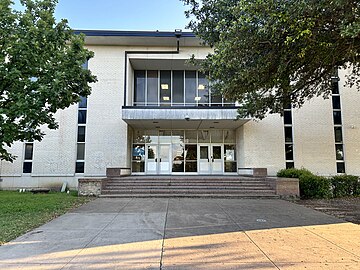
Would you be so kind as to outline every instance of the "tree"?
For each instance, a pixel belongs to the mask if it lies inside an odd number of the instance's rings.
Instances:
[[[41,140],[44,135],[40,126],[46,126],[51,129],[56,129],[58,125],[55,120],[54,115],[59,109],[63,109],[79,101],[81,96],[86,96],[90,94],[91,89],[88,83],[96,82],[96,77],[88,70],[83,69],[82,65],[94,54],[83,47],[84,43],[84,37],[80,35],[75,36],[65,20],[55,23],[54,12],[57,2],[56,0],[20,0],[25,9],[23,12],[12,10],[12,0],[1,0],[0,5],[0,159],[9,161],[13,161],[15,157],[6,149],[16,141],[26,141]]]
[[[331,81],[334,77],[338,68],[350,68],[351,72],[347,79],[347,83],[351,86],[360,84],[360,1],[352,0],[205,0],[201,1],[193,0],[182,0],[191,7],[185,14],[193,18],[189,26],[204,42],[214,48],[214,52],[208,55],[204,61],[198,61],[204,71],[208,71],[215,88],[220,90],[225,97],[238,100],[242,105],[239,113],[241,117],[249,116],[262,119],[269,113],[282,113],[284,107],[290,104],[295,108],[301,107],[305,101],[316,96],[328,97],[331,91]]]

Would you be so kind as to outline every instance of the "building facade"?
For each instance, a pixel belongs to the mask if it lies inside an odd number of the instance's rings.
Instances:
[[[237,118],[237,102],[225,99],[214,91],[206,78],[196,67],[186,61],[193,55],[198,59],[205,58],[211,49],[203,45],[192,33],[127,31],[82,31],[86,36],[86,46],[96,54],[83,68],[89,68],[99,81],[92,85],[92,94],[78,104],[57,112],[56,116],[59,124],[59,130],[44,130],[46,134],[42,142],[16,142],[9,151],[19,157],[12,163],[1,161],[1,177],[0,188],[57,187],[64,182],[76,189],[78,178],[105,177],[107,168],[129,168],[132,174],[141,175],[234,175],[247,168],[267,168],[269,175],[275,175],[278,170],[287,167],[304,167],[320,175],[333,175],[339,173],[360,175],[360,94],[357,90],[344,86],[346,71],[339,70],[340,81],[333,83],[333,94],[329,99],[315,98],[308,102],[300,109],[284,108],[284,118],[279,115],[271,115],[260,121]]]

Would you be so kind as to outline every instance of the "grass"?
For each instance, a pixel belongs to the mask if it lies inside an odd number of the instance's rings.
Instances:
[[[29,192],[21,193],[14,191],[0,191],[0,245],[1,245],[37,227],[65,213],[71,209],[75,208],[87,202],[92,199],[85,197],[77,197],[76,191],[69,194],[56,192],[54,192],[47,194],[33,194]]]

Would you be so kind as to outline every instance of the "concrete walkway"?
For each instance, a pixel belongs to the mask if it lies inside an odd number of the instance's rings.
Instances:
[[[333,217],[281,200],[213,199],[98,199],[70,213],[66,214],[7,244],[0,247],[0,269],[100,269],[190,269],[263,269],[360,269],[360,226],[351,223],[347,223]]]

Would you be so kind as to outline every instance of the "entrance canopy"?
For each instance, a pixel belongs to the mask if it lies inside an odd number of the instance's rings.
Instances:
[[[153,128],[167,129],[235,129],[241,126],[251,119],[237,119],[237,108],[223,108],[219,109],[211,108],[192,109],[176,108],[151,108],[147,107],[146,109],[138,107],[123,107],[122,115],[123,120],[135,129],[155,129]]]

